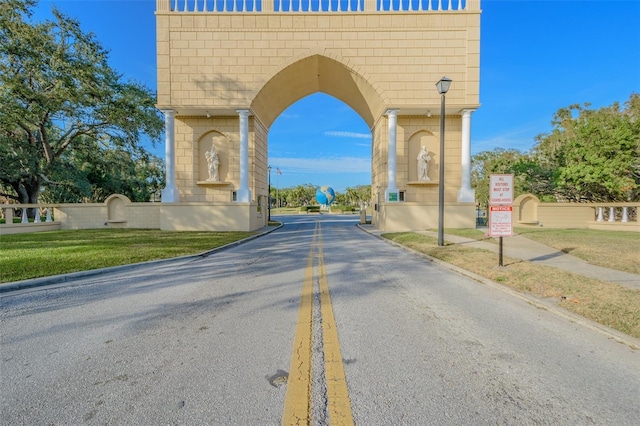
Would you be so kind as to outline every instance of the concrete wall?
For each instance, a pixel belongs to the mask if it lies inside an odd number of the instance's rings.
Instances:
[[[383,203],[381,210],[380,230],[388,232],[398,232],[437,229],[438,225],[438,207],[437,203],[427,205],[416,203],[404,202],[406,203]],[[445,228],[475,228],[475,205],[472,203],[462,203],[458,205],[446,205],[444,211],[444,224]]]
[[[160,210],[161,221],[160,228],[164,230],[177,231],[251,231],[264,226],[267,213],[261,215],[257,214],[257,205],[253,204],[249,205],[245,203],[218,203],[214,205],[207,203],[170,203],[162,204]]]
[[[580,229],[610,230],[640,232],[640,224],[638,220],[638,211],[640,207],[640,203],[635,202],[623,203],[541,203],[538,198],[531,194],[523,194],[516,198],[513,203],[514,211],[514,226],[529,227],[541,227],[567,229],[575,228]],[[602,208],[607,215],[610,207],[614,208],[615,214],[613,222],[607,218],[601,221],[597,221],[598,208]],[[628,210],[635,209],[635,220],[631,219],[627,222],[621,222],[621,211],[625,206]]]

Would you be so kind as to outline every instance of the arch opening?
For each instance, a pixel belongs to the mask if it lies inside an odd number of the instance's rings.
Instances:
[[[252,110],[268,130],[279,115],[293,103],[307,96],[320,92],[333,96],[351,107],[367,124],[369,128],[373,128],[375,121],[384,109],[384,96],[363,76],[356,71],[339,61],[320,54],[316,54],[299,59],[284,67],[269,78],[254,98],[251,106]]]
[[[342,193],[349,187],[371,184],[371,166],[372,134],[363,118],[351,107],[335,97],[319,92],[305,97],[293,103],[282,112],[273,123],[268,133],[268,161],[272,168],[272,186],[283,188],[306,184],[327,185]]]

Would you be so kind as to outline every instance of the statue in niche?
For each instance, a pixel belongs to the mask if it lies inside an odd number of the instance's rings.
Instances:
[[[215,149],[215,147],[212,143],[211,149],[205,153],[205,157],[207,161],[208,167],[208,177],[207,181],[218,182],[219,178],[218,170],[220,162],[219,157]]]
[[[417,157],[417,175],[419,181],[430,181],[430,178],[428,176],[429,161],[432,159],[428,152],[426,146],[422,146],[422,147]]]

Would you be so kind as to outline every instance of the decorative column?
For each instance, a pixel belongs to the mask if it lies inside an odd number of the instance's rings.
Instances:
[[[397,157],[396,148],[397,122],[397,114],[399,110],[395,109],[388,109],[386,113],[388,117],[388,159],[387,163],[388,171],[388,183],[387,188],[385,191],[385,201],[398,202],[398,191],[396,181],[396,161]]]
[[[470,154],[471,134],[471,114],[476,110],[472,109],[464,109],[462,112],[462,130],[461,153],[461,185],[457,194],[457,202],[475,202],[475,191],[470,187],[471,158]]]
[[[161,110],[165,117],[165,164],[166,168],[165,187],[162,191],[162,203],[172,203],[179,202],[179,193],[175,183],[175,146],[174,123],[174,110]]]
[[[240,187],[236,192],[236,202],[251,202],[251,192],[248,186],[248,176],[249,172],[248,161],[248,118],[250,113],[249,110],[237,110],[239,117],[240,147]]]

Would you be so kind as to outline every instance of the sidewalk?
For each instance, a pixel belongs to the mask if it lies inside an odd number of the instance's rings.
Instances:
[[[550,247],[518,235],[503,238],[503,255],[510,257],[557,268],[567,271],[603,281],[618,284],[630,288],[640,290],[640,275],[625,272],[602,267],[591,264],[583,260]],[[445,234],[445,241],[457,244],[463,244],[471,247],[489,250],[498,253],[499,245],[495,243],[470,239],[449,234]],[[437,237],[437,232],[431,231],[417,231],[417,233]],[[380,235],[374,228],[370,228],[366,231]]]

